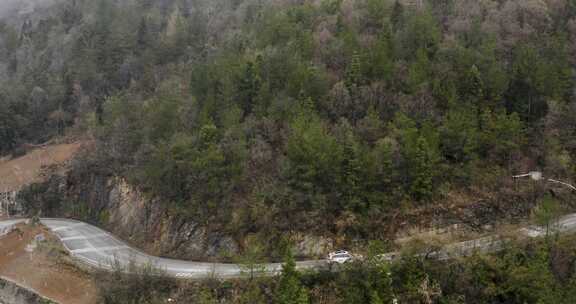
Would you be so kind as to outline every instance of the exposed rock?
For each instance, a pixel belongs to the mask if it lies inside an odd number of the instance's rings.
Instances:
[[[39,295],[34,291],[23,287],[7,279],[0,277],[0,303],[11,304],[57,304],[57,302],[51,300],[43,297]]]
[[[100,209],[98,221],[107,229],[126,241],[130,242],[152,254],[189,259],[194,258],[200,259],[210,257],[218,256],[224,253],[237,254],[239,246],[231,236],[211,231],[191,219],[183,219],[170,215],[165,204],[155,198],[149,197],[128,183],[124,178],[109,177],[104,182],[99,178],[82,179],[83,183],[90,179],[94,186],[84,185],[75,189],[78,197],[88,198],[87,203],[91,205],[92,209]]]
[[[299,256],[318,257],[322,257],[328,252],[334,250],[334,244],[333,240],[324,237],[308,235],[294,235],[293,240],[295,245],[293,249],[294,249],[294,255]]]

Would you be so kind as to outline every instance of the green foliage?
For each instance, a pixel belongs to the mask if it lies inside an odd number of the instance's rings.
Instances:
[[[550,38],[544,42],[546,46],[541,54],[538,48],[532,45],[523,44],[519,45],[516,49],[513,66],[513,79],[508,92],[509,100],[507,104],[508,108],[515,112],[519,113],[524,120],[532,121],[537,120],[545,116],[547,112],[546,98],[561,99],[567,96],[572,76],[572,72],[567,67],[567,58],[566,51],[562,44],[556,38]]]
[[[5,105],[0,103],[0,141],[2,144],[0,147],[0,153],[5,153],[13,150],[16,146],[19,137],[16,132],[20,129],[14,113]]]
[[[367,77],[372,80],[380,80],[389,82],[393,79],[394,65],[394,47],[389,26],[390,25],[386,25],[372,47],[369,48],[365,64],[364,70]]]
[[[329,134],[324,122],[309,110],[305,110],[305,112],[300,112],[292,123],[290,139],[289,137],[286,150],[289,163],[289,167],[287,172],[291,187],[302,193],[307,195],[301,203],[303,208],[310,208],[319,203],[317,195],[331,191],[334,181],[338,180],[339,172],[339,167],[342,157],[342,149],[334,137]]]
[[[203,288],[200,292],[197,299],[197,303],[202,304],[216,304],[219,302],[218,301],[214,294],[212,290],[208,288]]]
[[[349,91],[355,93],[361,84],[362,80],[362,70],[361,56],[356,52],[354,52],[346,72],[346,85]]]
[[[496,9],[491,1],[404,1],[378,0],[268,1],[152,0],[138,1],[59,1],[47,13],[33,12],[29,23],[16,17],[0,25],[0,154],[16,153],[24,143],[39,144],[60,136],[89,137],[95,144],[75,166],[84,167],[86,178],[122,177],[145,192],[171,215],[214,225],[220,228],[241,227],[241,231],[278,235],[287,230],[341,233],[358,238],[391,233],[383,221],[402,217],[415,203],[440,201],[442,193],[449,199],[480,188],[499,202],[500,194],[514,191],[501,179],[530,163],[570,179],[576,167],[573,156],[576,151],[573,68],[573,33],[574,1],[541,1],[535,6],[519,0],[510,0]],[[97,216],[101,213],[80,204],[69,207],[82,216]],[[383,295],[365,291],[362,301],[388,301]],[[244,217],[231,219],[242,210],[256,210]]]
[[[391,126],[393,132],[401,145],[401,150],[403,157],[404,178],[408,181],[407,188],[408,192],[416,201],[427,201],[433,198],[435,188],[434,185],[434,178],[436,174],[435,166],[439,161],[439,143],[438,132],[427,123],[419,130],[414,121],[400,112],[395,118],[394,122]]]
[[[278,285],[276,288],[274,295],[274,303],[283,304],[304,304],[309,303],[309,299],[308,292],[302,284],[300,280],[300,276],[295,267],[294,258],[288,249],[282,268],[282,273],[278,281]]]
[[[257,282],[253,281],[247,288],[243,293],[240,300],[239,304],[262,304],[266,303],[266,300],[262,292],[262,288],[261,287]]]
[[[433,173],[434,157],[431,151],[429,144],[423,136],[420,136],[417,141],[415,150],[411,160],[410,159],[411,167],[411,184],[410,191],[412,195],[416,200],[421,201],[430,200],[434,194]]]
[[[421,85],[426,83],[430,78],[431,66],[428,57],[428,55],[425,49],[419,49],[416,53],[416,59],[414,63],[410,67],[408,77],[408,82],[407,84],[410,92],[415,92],[419,90]]]
[[[552,245],[543,240],[534,240],[502,244],[502,251],[490,254],[478,253],[456,259],[440,261],[406,253],[398,260],[388,263],[371,254],[368,259],[343,265],[337,271],[302,274],[295,270],[295,264],[290,254],[286,256],[281,275],[271,278],[260,278],[256,280],[242,280],[226,281],[210,280],[194,282],[194,284],[180,283],[167,279],[153,268],[131,269],[137,275],[116,271],[112,273],[96,273],[103,303],[164,303],[167,297],[172,297],[176,302],[195,303],[315,303],[319,302],[336,303],[343,301],[347,303],[427,303],[472,304],[495,303],[528,304],[552,303],[568,304],[573,302],[573,296],[576,292],[575,273],[571,266],[573,262],[575,245],[573,236],[562,236]],[[374,253],[380,254],[382,249],[375,249]]]
[[[262,85],[260,77],[255,69],[257,69],[252,62],[249,62],[246,67],[244,74],[240,80],[238,87],[239,101],[244,111],[244,115],[248,115],[252,113],[253,109],[258,102],[257,98],[260,91]]]
[[[478,142],[478,122],[476,112],[473,105],[463,105],[448,111],[440,131],[441,145],[443,154],[447,160],[460,164],[472,160],[477,156]]]
[[[400,0],[395,0],[394,5],[392,9],[391,16],[391,21],[393,29],[396,31],[402,28],[403,28],[405,20],[404,6]]]
[[[157,148],[153,152],[151,161],[143,168],[141,179],[156,193],[160,194],[171,201],[179,204],[180,213],[191,215],[200,214],[204,216],[213,215],[224,212],[220,207],[234,181],[234,176],[238,176],[241,167],[235,166],[236,160],[226,154],[218,143],[217,130],[214,125],[205,125],[196,139],[180,134],[175,135],[168,144]]]
[[[512,153],[517,152],[524,141],[524,135],[523,124],[516,113],[508,114],[503,110],[499,110],[495,112],[487,110],[482,113],[480,120],[481,132],[479,136],[480,140],[480,149],[484,154],[492,157],[492,159],[502,162],[510,160]]]
[[[247,276],[250,280],[254,280],[255,276],[259,276],[264,270],[263,266],[261,264],[265,262],[264,250],[262,245],[254,238],[252,238],[247,241],[245,245],[246,249],[242,255],[238,257],[238,261],[243,269],[243,271]],[[247,298],[259,298],[263,296],[258,291],[257,285],[251,285],[246,295]]]
[[[383,27],[383,23],[387,22],[391,9],[391,1],[387,0],[365,0],[365,8],[368,12],[367,17],[367,22],[372,26],[379,29]]]
[[[539,205],[534,211],[533,215],[536,222],[540,227],[545,227],[546,231],[546,236],[548,237],[551,231],[551,229],[555,228],[555,222],[559,219],[561,212],[560,206],[557,200],[550,196],[545,196],[542,200]]]
[[[423,11],[410,15],[407,21],[407,25],[402,35],[402,46],[403,50],[409,59],[415,58],[417,54],[422,49],[427,56],[432,56],[436,51],[441,40],[442,34],[437,22],[432,14],[427,10],[423,10]]]

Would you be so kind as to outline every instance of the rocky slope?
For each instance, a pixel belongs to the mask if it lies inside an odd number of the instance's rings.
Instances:
[[[65,216],[82,219],[101,226],[124,240],[133,244],[152,254],[189,259],[208,259],[214,257],[233,257],[240,253],[245,243],[244,237],[208,223],[201,223],[191,218],[173,215],[168,206],[158,199],[147,195],[122,178],[84,171],[77,167],[64,175],[54,175],[44,184],[37,189],[45,202],[50,201],[50,197],[58,196],[56,208],[42,210],[44,216]],[[333,249],[333,240],[318,236],[299,233],[286,236],[293,242],[295,256],[319,257]],[[29,193],[35,191],[33,185],[20,196],[24,200],[29,199]]]
[[[0,304],[59,304],[51,300],[43,297],[39,295],[33,291],[23,287],[7,279],[0,277]]]

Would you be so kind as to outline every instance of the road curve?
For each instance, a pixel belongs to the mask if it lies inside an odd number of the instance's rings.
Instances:
[[[170,276],[185,278],[204,278],[212,276],[229,278],[242,276],[246,271],[239,264],[195,262],[163,258],[151,256],[128,245],[111,234],[101,229],[86,223],[64,219],[41,219],[41,223],[50,229],[60,240],[73,257],[88,265],[103,269],[113,269],[116,264],[126,268],[131,262],[138,266],[150,265],[163,270]],[[307,269],[320,267],[327,264],[323,259],[315,261],[303,261],[295,263],[298,269]],[[264,273],[273,274],[280,272],[282,266],[281,262],[261,265]]]
[[[86,265],[106,270],[112,270],[117,265],[126,267],[133,263],[138,266],[150,265],[163,270],[170,276],[180,278],[198,278],[215,277],[230,278],[243,276],[246,271],[239,264],[196,262],[162,258],[148,255],[128,245],[111,234],[99,228],[83,222],[66,219],[41,219],[41,223],[51,230],[59,239],[72,256]],[[503,239],[497,236],[490,236],[474,240],[449,244],[438,251],[427,253],[427,257],[444,260],[457,256],[464,256],[476,252],[492,252],[502,249]],[[576,214],[572,214],[560,218],[551,228],[557,232],[566,233],[576,231]],[[517,235],[521,237],[542,237],[547,233],[544,228],[536,226],[530,226],[517,230]],[[298,269],[317,269],[327,266],[327,260],[312,260],[310,261],[300,261],[295,264]],[[271,263],[260,266],[263,272],[270,275],[280,273],[282,263]],[[0,222],[0,229],[5,229],[25,220],[6,220]],[[382,256],[388,259],[393,259],[398,255],[394,253],[389,253]]]

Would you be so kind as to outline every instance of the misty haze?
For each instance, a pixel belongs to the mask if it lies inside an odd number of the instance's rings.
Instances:
[[[317,304],[576,304],[576,15],[576,0],[0,0],[0,304],[163,304],[168,303]]]

